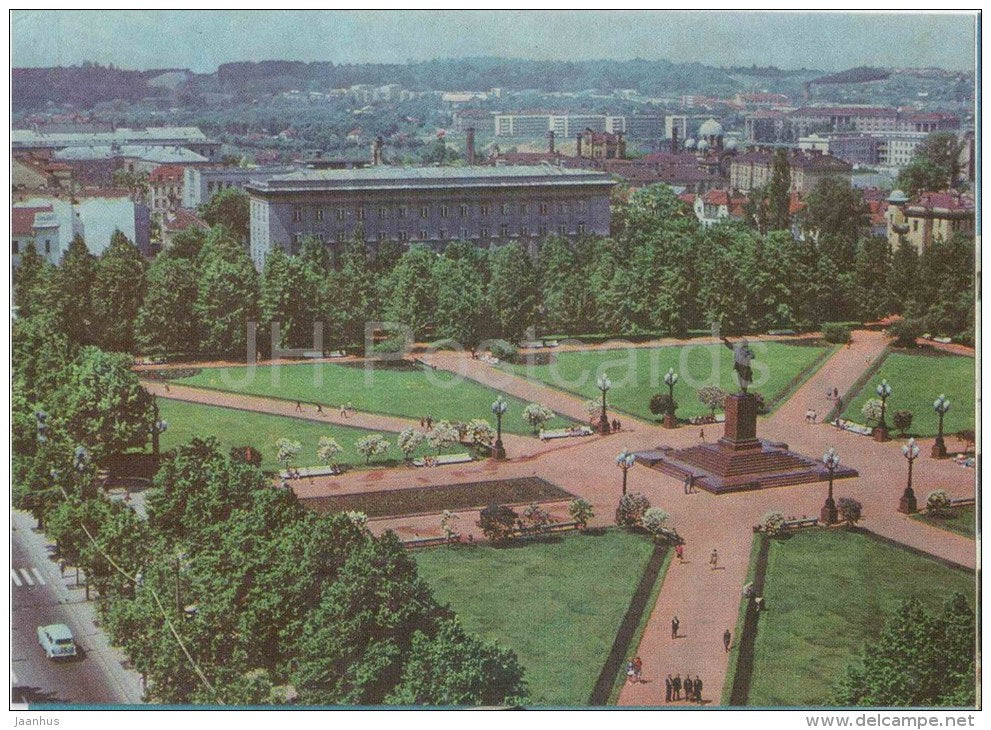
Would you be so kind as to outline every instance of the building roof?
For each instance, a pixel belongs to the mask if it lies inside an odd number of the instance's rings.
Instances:
[[[973,216],[975,209],[974,198],[969,195],[950,192],[924,192],[917,196],[906,205],[906,214],[914,214],[933,215],[937,217],[941,215],[968,216]]]
[[[11,223],[12,235],[17,236],[30,236],[34,233],[35,214],[40,213],[53,212],[52,205],[46,205],[44,206],[32,206],[18,207],[16,206],[11,209]]]
[[[121,128],[108,132],[59,132],[49,133],[27,129],[16,129],[11,131],[11,144],[13,148],[24,147],[49,147],[54,148],[63,147],[138,144],[166,145],[187,142],[205,143],[210,141],[198,127],[149,127],[142,130]]]
[[[173,146],[102,145],[86,147],[82,146],[60,149],[54,153],[55,158],[61,160],[91,160],[121,158],[131,158],[163,164],[189,164],[207,162],[207,158],[183,147]]]
[[[852,165],[832,155],[815,151],[807,152],[795,150],[788,155],[789,166],[814,171],[852,172]],[[752,149],[733,157],[731,164],[744,164],[751,163],[761,165],[769,165],[773,163],[774,153],[768,150],[760,149]]]
[[[548,165],[538,167],[514,166],[432,167],[401,167],[379,166],[349,169],[309,169],[272,177],[265,181],[251,181],[249,189],[260,192],[286,192],[335,189],[391,189],[402,188],[421,189],[463,187],[495,187],[525,185],[611,186],[613,182],[609,176],[601,172],[576,169],[567,169]]]
[[[708,191],[702,196],[703,202],[711,205],[724,206],[731,208],[737,205],[741,206],[747,202],[747,197],[739,193],[734,193],[727,190],[714,189]]]
[[[167,213],[163,221],[164,227],[167,231],[180,231],[192,227],[207,231],[210,227],[207,223],[191,212],[182,208],[173,212]]]
[[[805,106],[791,112],[791,116],[800,117],[848,116],[867,117],[895,117],[898,113],[897,109],[882,107],[859,107],[853,106],[849,107],[837,106],[809,107]]]
[[[149,182],[155,183],[168,182],[182,182],[184,175],[184,168],[180,165],[166,164],[158,167],[151,171],[149,175]]]

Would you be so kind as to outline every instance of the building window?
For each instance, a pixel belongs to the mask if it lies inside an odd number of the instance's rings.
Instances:
[[[447,238],[447,233],[446,229],[439,229],[438,234],[438,239],[441,240],[446,240]]]
[[[586,228],[585,223],[581,222],[577,224],[577,233],[580,235],[584,235],[586,232]]]
[[[402,219],[406,218],[407,216],[407,207],[405,206],[400,206],[398,209],[398,217]]]
[[[562,236],[566,236],[568,232],[567,231],[567,225],[563,224],[562,224],[558,226],[558,235]]]
[[[378,216],[381,220],[387,218],[387,208],[385,207],[380,207],[378,211]]]
[[[385,232],[380,231],[378,234],[378,241],[380,242],[384,242],[388,240],[388,234]]]
[[[442,218],[447,218],[449,213],[449,209],[447,205],[442,205],[440,208],[440,213]]]
[[[341,221],[345,219],[345,209],[343,208],[338,208],[337,211],[337,220]]]
[[[469,232],[467,228],[461,228],[461,240],[467,240],[469,237]]]
[[[419,232],[419,239],[422,240],[427,240],[427,231],[423,229],[422,228]]]
[[[420,207],[420,217],[423,218],[427,218],[429,214],[429,206],[424,205]]]
[[[486,204],[482,204],[480,207],[480,213],[482,216],[486,216],[490,215],[490,205]]]
[[[918,230],[918,220],[914,220],[913,223],[913,232],[917,232]]]
[[[303,217],[303,210],[301,206],[295,206],[293,210],[293,219],[292,217],[293,222],[298,222],[302,221]]]
[[[504,238],[508,237],[509,233],[509,226],[506,224],[500,224],[500,237]]]
[[[520,214],[525,216],[528,212],[528,206],[525,202],[520,205]]]
[[[504,203],[500,206],[501,210],[501,214],[504,216],[509,215],[510,207],[509,203]]]
[[[547,202],[540,202],[539,205],[539,215],[547,215],[549,206]]]
[[[402,230],[400,231],[399,232],[399,240],[404,242],[408,241],[409,235],[408,237],[408,233],[406,230]]]
[[[365,208],[357,208],[356,214],[357,220],[361,221],[365,220],[366,216],[366,212]]]
[[[322,222],[324,219],[324,210],[321,208],[317,208],[315,212],[315,220],[318,222]]]
[[[520,237],[527,237],[529,236],[529,232],[528,227],[524,226],[520,227],[519,232]]]
[[[488,227],[481,227],[480,230],[480,237],[484,239],[489,237],[489,231]]]
[[[45,239],[45,253],[50,255],[51,251],[51,244],[50,240]]]
[[[337,242],[340,243],[344,243],[346,240],[346,235],[345,231],[338,231],[336,235]]]
[[[468,205],[464,204],[460,204],[460,216],[465,218],[468,214]]]
[[[548,227],[545,225],[540,225],[538,228],[538,234],[540,237],[544,237],[547,235]]]

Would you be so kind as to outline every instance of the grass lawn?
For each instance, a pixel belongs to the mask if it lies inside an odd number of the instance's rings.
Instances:
[[[939,528],[951,531],[973,539],[976,532],[975,506],[967,506],[948,510],[947,516],[929,516],[924,512],[914,515],[913,518]]]
[[[650,420],[656,418],[649,410],[649,401],[655,393],[668,393],[663,378],[670,367],[681,375],[673,393],[679,405],[677,414],[682,420],[710,412],[697,398],[698,389],[713,382],[713,373],[717,374],[720,387],[730,392],[737,392],[738,386],[732,364],[732,351],[722,345],[693,345],[684,347],[638,348],[558,353],[553,365],[511,365],[515,373],[588,398],[602,399],[596,384],[598,375],[605,371],[613,383],[607,397],[608,404],[617,410]],[[774,342],[755,342],[750,345],[755,352],[754,371],[755,383],[752,390],[760,392],[769,401],[788,389],[797,375],[814,364],[817,358],[828,350],[824,347],[785,344]]]
[[[225,452],[235,446],[249,445],[259,450],[263,457],[262,469],[275,472],[282,467],[276,459],[277,450],[276,441],[284,437],[300,441],[302,448],[296,466],[314,466],[319,464],[316,451],[320,436],[334,437],[345,451],[339,457],[340,462],[364,467],[365,459],[353,448],[356,441],[372,432],[362,429],[330,424],[322,424],[304,420],[159,398],[160,416],[168,422],[168,430],[161,435],[161,448],[165,450],[186,443],[193,438],[216,437]],[[373,465],[389,465],[404,457],[395,444],[395,434],[384,434],[391,446],[389,452],[372,460]],[[465,452],[466,446],[456,446],[445,453]],[[417,454],[432,452],[424,446]]]
[[[648,539],[617,530],[609,530],[600,535],[571,534],[553,542],[536,542],[512,548],[495,548],[487,546],[432,549],[415,554],[421,575],[428,581],[439,601],[450,604],[467,629],[516,651],[524,667],[535,705],[577,706],[586,705],[653,548]]]
[[[973,430],[975,426],[975,388],[976,366],[974,358],[942,354],[912,354],[893,352],[884,361],[875,377],[860,391],[847,408],[843,417],[861,424],[865,421],[860,409],[868,399],[876,397],[875,387],[885,377],[893,389],[887,401],[887,423],[892,427],[892,414],[898,410],[911,410],[914,417],[909,433],[919,436],[935,436],[938,430],[938,417],[932,409],[932,403],[940,393],[945,394],[953,406],[944,418],[944,433],[950,434],[965,430]],[[952,449],[952,439],[947,445]]]
[[[966,594],[973,606],[975,595],[974,575],[860,534],[837,530],[804,530],[786,540],[771,542],[764,593],[768,610],[760,617],[749,702],[751,706],[813,706],[829,704],[832,686],[844,675],[847,666],[858,658],[865,642],[878,634],[901,601],[915,595],[931,610],[937,610],[954,591]]]
[[[258,366],[249,381],[246,368],[218,368],[204,369],[196,375],[174,381],[182,384],[325,405],[335,409],[349,402],[358,410],[415,419],[431,417],[435,420],[468,421],[474,418],[482,418],[496,424],[490,407],[499,392],[442,370],[430,371],[419,366],[370,370],[359,367],[329,363]],[[525,402],[506,396],[510,408],[503,419],[504,431],[520,434],[531,434],[533,429],[521,418]],[[564,427],[571,422],[559,416],[551,421],[547,428]]]

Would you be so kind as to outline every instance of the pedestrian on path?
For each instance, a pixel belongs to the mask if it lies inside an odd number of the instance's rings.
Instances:
[[[681,542],[675,546],[676,556],[682,564],[684,562],[684,546]]]
[[[683,490],[686,495],[690,493],[691,485],[691,474],[686,474],[683,485]]]
[[[295,411],[297,412],[301,412],[302,410],[301,403],[300,401],[296,401],[295,407]]]
[[[642,668],[643,664],[641,658],[638,656],[636,656],[633,661],[634,675],[634,682],[638,683],[642,682]]]
[[[705,435],[704,428],[702,428],[701,427],[699,436],[701,441],[701,442],[705,443]]]
[[[676,674],[672,682],[672,686],[675,700],[680,700],[681,698],[682,681],[679,675]]]
[[[165,381],[164,386],[165,392],[168,393],[170,392],[170,387],[168,381]]]
[[[669,704],[672,700],[673,694],[673,680],[670,672],[665,679],[665,702]]]
[[[712,570],[716,570],[718,566],[718,554],[717,549],[713,549],[710,558],[709,562]]]
[[[724,632],[723,637],[724,651],[729,653],[730,649],[732,636],[730,630],[726,629]]]
[[[345,404],[340,405],[340,416],[343,418],[347,418],[347,409]]]
[[[629,660],[627,664],[627,679],[628,683],[635,683],[635,671],[633,661]]]
[[[814,408],[811,412],[811,421],[813,425],[815,425],[818,417],[818,413]]]
[[[703,684],[701,680],[697,674],[693,683],[693,698],[695,702],[699,704],[703,704],[702,697],[702,690]]]
[[[322,405],[319,403],[315,403],[317,414],[323,414]]]
[[[679,623],[678,617],[674,616],[671,622],[671,627],[672,639],[676,639],[678,635]]]

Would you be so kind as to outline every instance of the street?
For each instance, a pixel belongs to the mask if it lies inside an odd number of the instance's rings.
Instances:
[[[93,622],[94,606],[85,602],[84,587],[74,587],[74,569],[67,570],[65,578],[61,577],[57,563],[50,558],[50,549],[43,534],[33,530],[35,521],[25,513],[13,512],[11,536],[11,703],[16,704],[131,704],[141,702],[136,673],[123,667],[120,653],[109,647],[106,638]],[[74,659],[54,661],[47,659],[37,640],[36,627],[54,623],[64,623],[72,630],[78,654]]]

